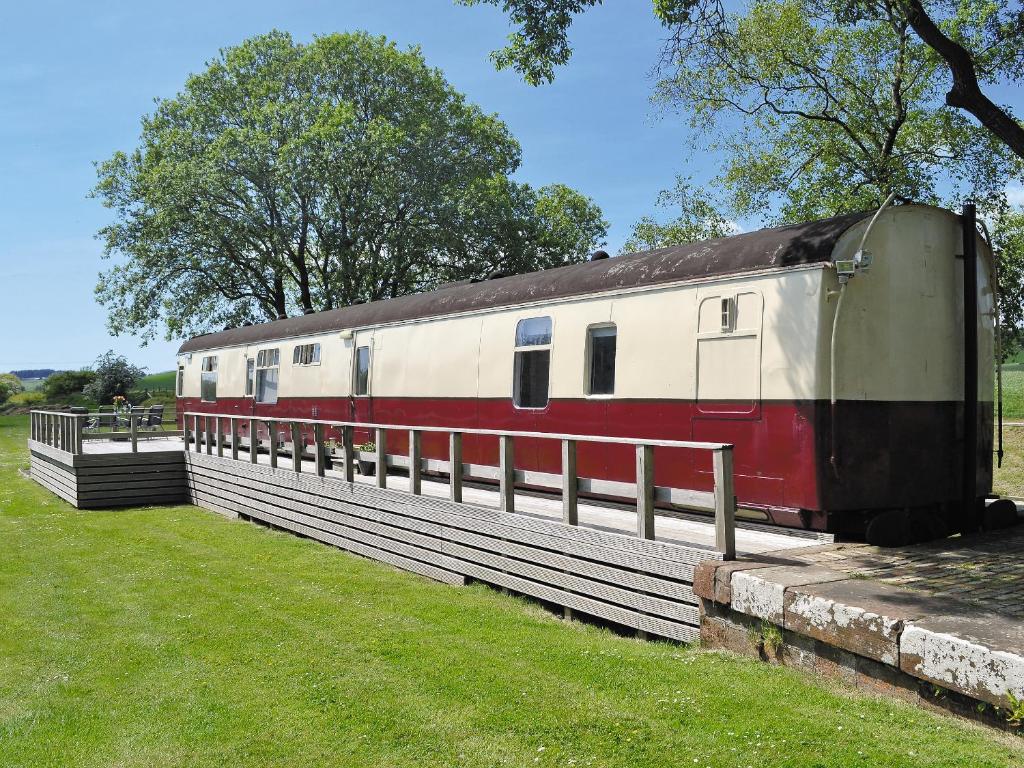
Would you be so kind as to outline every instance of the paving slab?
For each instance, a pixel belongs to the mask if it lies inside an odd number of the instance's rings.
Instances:
[[[784,622],[784,596],[787,589],[796,586],[846,579],[846,574],[824,567],[809,565],[799,565],[735,571],[732,575],[731,584],[731,603],[733,610],[763,619],[782,626]]]
[[[1000,706],[1008,705],[1008,693],[1018,698],[1024,697],[1024,622],[969,606],[953,615],[932,616],[908,623],[900,639],[900,667],[904,672],[967,695]]]
[[[785,592],[784,625],[786,629],[809,636],[828,644],[895,667],[899,666],[900,636],[907,621],[933,614],[938,606],[934,598],[881,583],[859,579],[847,579],[804,585],[795,585]]]

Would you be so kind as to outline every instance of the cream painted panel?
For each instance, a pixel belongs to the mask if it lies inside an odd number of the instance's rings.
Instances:
[[[963,251],[959,217],[949,212],[924,206],[901,206],[881,214],[865,247],[873,254],[872,271],[857,276],[849,282],[837,333],[837,395],[839,399],[945,401],[962,399],[962,260],[955,257]],[[981,318],[979,348],[982,396],[988,398],[991,363],[991,322]],[[835,251],[839,259],[853,255],[866,224],[861,224],[843,236]],[[988,281],[989,248],[979,239],[979,287]],[[828,354],[821,359],[822,384],[828,389]],[[833,300],[826,309],[829,327],[836,307]],[[979,306],[992,308],[985,287]]]
[[[478,396],[482,398],[511,398],[512,390],[513,355],[516,324],[520,318],[539,316],[550,314],[549,307],[530,310],[519,310],[483,315],[480,334],[479,385]],[[559,329],[553,318],[553,340],[557,344]]]
[[[617,329],[616,398],[662,398],[693,399],[695,392],[696,287],[688,286],[639,294],[632,294],[616,297],[612,310],[612,319]]]
[[[550,393],[551,398],[582,398],[586,396],[587,362],[587,329],[594,324],[607,324],[612,318],[613,301],[607,297],[563,304],[552,308],[553,326]],[[616,352],[616,374],[624,369],[622,339],[618,336]],[[619,396],[619,383],[617,378],[615,396]]]
[[[761,400],[809,400],[822,396],[819,374],[820,346],[819,341],[823,331],[821,316],[824,269],[815,268],[782,273],[777,276],[766,276],[747,283],[748,287],[760,294],[763,301],[760,344],[761,360]]]
[[[184,366],[185,370],[182,395],[183,397],[192,398],[198,398],[200,395],[200,390],[201,382],[200,378],[201,360],[201,355],[197,354],[191,354],[191,360],[189,354],[178,356],[178,365]]]
[[[744,400],[756,401],[760,399],[760,338],[756,335],[734,335],[724,334],[719,336],[699,339],[697,343],[697,370],[698,374],[697,401],[714,400]]]
[[[378,353],[375,373],[377,380],[374,395],[393,397],[407,396],[424,397],[476,397],[479,342],[481,317],[464,317],[409,324],[405,326],[377,329]]]

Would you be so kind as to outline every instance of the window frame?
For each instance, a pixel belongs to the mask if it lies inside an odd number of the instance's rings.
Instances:
[[[292,365],[305,367],[318,366],[321,364],[321,346],[320,342],[312,342],[308,343],[298,344],[293,347],[293,354]]]
[[[602,322],[588,325],[586,329],[585,345],[584,392],[586,398],[593,399],[610,399],[614,397],[617,377],[617,324],[613,322]],[[611,392],[604,392],[598,393],[593,391],[594,377],[593,360],[593,347],[594,331],[609,330],[614,331],[612,335],[615,340],[615,349],[613,357],[611,378],[612,382]]]
[[[355,345],[353,352],[352,379],[351,390],[354,397],[371,397],[372,384],[373,347],[372,342],[360,345]],[[366,382],[365,391],[359,393],[359,372],[360,350],[366,350]]]
[[[206,403],[217,403],[218,368],[218,355],[208,355],[201,358],[200,377],[200,401]],[[213,394],[212,398],[207,398],[207,382],[212,380]],[[208,374],[212,374],[212,378],[208,380]]]
[[[551,398],[551,377],[554,331],[554,318],[550,315],[535,315],[527,317],[521,317],[516,321],[513,347],[512,374],[512,386],[511,399],[514,410],[543,411],[549,407]],[[532,353],[547,353],[547,378],[543,404],[525,406],[519,404],[521,390],[519,373],[520,369],[520,355]],[[546,343],[535,343],[519,344],[519,329],[524,322],[545,318],[548,322],[548,337]]]
[[[185,366],[180,364],[177,366],[176,387],[176,397],[184,397],[184,392]]]
[[[258,350],[256,358],[253,397],[256,403],[271,405],[275,405],[279,399],[280,373],[280,347],[272,347]],[[265,377],[270,370],[277,370],[277,378],[275,382],[275,392],[273,401],[259,398],[261,374]],[[273,362],[268,364],[269,353],[273,353]],[[263,359],[261,364],[261,355]]]
[[[245,388],[245,397],[255,398],[255,385],[256,357],[246,357]]]

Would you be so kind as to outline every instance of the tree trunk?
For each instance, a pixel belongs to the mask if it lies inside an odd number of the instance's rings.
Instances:
[[[1024,159],[1024,127],[991,100],[981,91],[971,54],[959,44],[945,35],[928,15],[919,0],[905,0],[908,21],[920,38],[946,61],[953,79],[953,86],[946,96],[946,103],[950,106],[964,110],[976,117],[982,125],[998,138],[1018,156]]]

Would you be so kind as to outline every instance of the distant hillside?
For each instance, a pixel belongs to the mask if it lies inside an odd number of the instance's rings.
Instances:
[[[16,370],[10,372],[22,380],[29,379],[44,379],[57,371],[54,369],[28,369],[24,370]]]
[[[172,370],[147,375],[140,379],[136,386],[140,389],[146,389],[151,391],[158,390],[174,390],[176,372]]]

